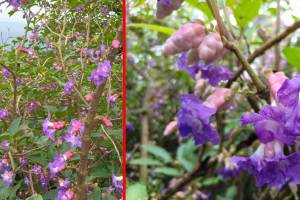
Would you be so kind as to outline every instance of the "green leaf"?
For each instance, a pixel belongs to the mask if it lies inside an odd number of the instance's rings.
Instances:
[[[177,150],[176,157],[179,162],[184,168],[184,169],[188,171],[192,171],[193,168],[198,159],[197,160],[197,155],[195,154],[195,150],[197,149],[196,145],[195,145],[193,140],[189,140],[189,141],[181,145],[180,146]]]
[[[165,163],[168,163],[172,161],[172,158],[170,154],[164,149],[163,148],[156,145],[150,144],[144,144],[146,145],[142,145],[143,150],[144,149],[155,156],[162,159]]]
[[[30,197],[26,198],[26,200],[43,200],[43,197],[42,196],[37,194],[38,195],[34,195]]]
[[[143,5],[146,1],[147,0],[137,0],[137,1],[133,6],[133,8],[139,7],[139,6]]]
[[[287,47],[283,49],[283,53],[285,57],[289,64],[298,69],[299,71],[300,69],[300,48],[294,47]]]
[[[213,18],[212,14],[207,3],[203,2],[199,2],[198,0],[185,0],[185,2],[189,4],[190,7],[195,8],[199,10],[204,13],[208,20],[211,21]]]
[[[157,25],[151,24],[135,23],[131,23],[126,26],[128,27],[133,27],[137,28],[148,29],[159,32],[164,33],[168,35],[172,35],[175,31],[176,30],[168,27]]]
[[[236,186],[230,186],[227,190],[225,195],[223,196],[217,195],[217,196],[216,200],[230,200],[235,199],[236,193],[237,195],[237,190]]]
[[[19,118],[14,119],[10,125],[8,129],[8,133],[10,134],[14,134],[19,131],[19,127],[21,122],[21,117],[17,117]]]
[[[148,194],[147,189],[145,185],[141,183],[136,183],[132,185],[131,185],[127,188],[126,197],[126,199],[131,200],[147,200],[148,198]]]
[[[178,169],[167,167],[159,167],[161,168],[156,168],[154,171],[154,172],[163,174],[169,176],[179,176],[181,175],[180,171],[176,170]]]
[[[64,112],[65,111],[69,108],[65,107],[60,107],[60,108],[55,106],[49,105],[45,105],[44,108],[48,109],[46,110],[52,113]]]
[[[262,0],[235,0],[235,2],[233,1],[228,1],[227,4],[233,11],[235,18],[237,22],[241,29],[244,29],[248,24],[251,21],[258,15],[259,11],[260,8],[262,4]]]
[[[130,164],[135,165],[156,165],[160,166],[163,164],[159,161],[154,159],[149,158],[145,159],[139,158],[141,159],[134,159],[129,162]]]

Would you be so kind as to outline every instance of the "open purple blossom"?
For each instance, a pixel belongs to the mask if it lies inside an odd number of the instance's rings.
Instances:
[[[233,76],[233,72],[230,71],[227,67],[214,64],[195,64],[191,66],[187,66],[187,52],[184,52],[179,58],[177,62],[177,65],[180,70],[184,70],[188,72],[190,76],[194,79],[199,71],[201,71],[201,75],[203,79],[207,79],[209,84],[213,86],[217,86],[220,81],[225,81],[231,79]]]
[[[75,81],[74,80],[70,80],[65,84],[64,89],[64,90],[67,95],[71,95],[73,89],[75,85]]]
[[[8,110],[6,109],[0,109],[0,120],[3,120],[8,117]]]
[[[300,83],[300,76],[299,74],[290,79],[285,80],[280,88],[277,93],[277,97],[279,102],[280,103],[285,106],[286,106],[287,110],[286,114],[287,120],[285,126],[285,128],[287,131],[295,136],[299,136],[300,134],[300,105],[299,101]]]
[[[300,183],[300,153],[293,153],[287,156],[284,155],[283,150],[283,145],[279,142],[275,140],[266,144],[260,144],[260,145],[254,154],[249,157],[233,156],[232,160],[240,169],[248,172],[256,177],[256,184],[259,188],[265,184],[274,187],[281,188],[286,182],[290,182],[298,184]]]
[[[71,124],[71,125],[68,129],[68,133],[64,136],[64,140],[69,143],[72,147],[81,147],[82,142],[81,141],[82,136],[84,129],[84,122],[80,120],[72,119]]]
[[[2,180],[5,184],[10,185],[12,184],[14,175],[13,171],[4,171],[4,172],[1,176]]]
[[[21,0],[8,0],[9,5],[12,6],[13,10],[16,11],[17,11],[19,7],[21,4]]]
[[[296,136],[292,134],[289,132],[284,128],[287,116],[286,115],[286,111],[283,109],[279,107],[271,106],[267,105],[260,110],[259,113],[256,113],[252,112],[248,114],[244,114],[241,119],[242,124],[245,125],[250,124],[250,123],[254,125],[256,132],[256,133],[258,137],[262,143],[267,143],[272,141],[276,139],[277,140],[281,141],[283,143],[291,145],[294,144]]]
[[[2,70],[2,76],[6,78],[9,78],[9,72],[7,68],[3,67]]]
[[[219,137],[216,129],[211,126],[210,122],[212,116],[216,113],[215,109],[208,107],[203,104],[198,97],[192,94],[185,94],[180,97],[181,104],[180,109],[178,113],[178,126],[180,134],[184,139],[192,135],[194,139],[196,144],[204,144],[209,142],[209,141],[213,144],[217,144],[219,141]]]
[[[59,179],[58,182],[58,187],[59,185],[57,195],[55,200],[72,200],[74,196],[74,192],[71,188],[70,190],[71,182],[69,179]]]
[[[66,165],[65,161],[66,161],[63,156],[62,154],[58,154],[57,156],[56,154],[54,161],[49,163],[50,174],[55,175],[65,169]]]
[[[114,107],[116,104],[116,103],[118,96],[117,94],[113,94],[115,95],[108,96],[107,99],[107,103]]]
[[[44,134],[48,137],[53,141],[55,140],[55,129],[53,128],[53,124],[48,118],[46,119],[45,119],[42,126],[43,126],[43,130]]]
[[[218,170],[217,174],[221,176],[225,179],[228,179],[236,177],[240,172],[240,170],[236,167],[232,168],[222,168]]]
[[[93,71],[91,75],[88,79],[88,80],[92,82],[98,86],[100,86],[109,75],[111,71],[112,67],[111,66],[110,61],[107,60],[103,62],[98,64],[98,66],[97,70]]]

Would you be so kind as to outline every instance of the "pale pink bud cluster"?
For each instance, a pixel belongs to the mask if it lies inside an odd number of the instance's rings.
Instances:
[[[158,19],[161,19],[169,15],[174,11],[179,9],[183,1],[184,0],[159,0],[157,3],[157,10],[156,15]]]
[[[207,98],[204,103],[204,105],[209,106],[207,107],[213,108],[217,110],[220,110],[226,108],[229,104],[234,96],[234,92],[230,89],[226,88],[216,88],[214,92],[209,96]]]
[[[164,46],[163,52],[167,55],[171,55],[186,51],[190,49],[198,47],[202,41],[205,35],[205,28],[201,23],[195,22],[190,22],[192,23],[187,23],[182,25],[170,38],[168,38]]]
[[[167,40],[164,45],[163,52],[167,55],[171,55],[187,51],[189,51],[188,56],[187,63],[188,65],[198,63],[196,62],[202,61],[207,64],[211,63],[223,57],[227,52],[226,48],[224,46],[219,33],[217,32],[210,32],[206,35],[205,28],[202,23],[197,21],[198,22],[193,22],[184,24],[169,38]]]
[[[199,59],[204,61],[206,63],[210,63],[222,57],[226,54],[226,50],[224,47],[219,33],[213,32],[212,32],[205,36],[206,37],[202,40],[204,41],[199,45],[198,49],[198,53]]]

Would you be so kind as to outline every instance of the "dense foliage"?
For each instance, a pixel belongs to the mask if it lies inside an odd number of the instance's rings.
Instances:
[[[62,200],[81,199],[120,199],[122,195],[121,134],[121,118],[122,78],[120,32],[122,13],[122,1],[116,0],[52,0],[8,0],[1,3],[9,10],[10,16],[21,12],[26,22],[24,29],[24,36],[16,38],[10,43],[1,46],[0,62],[2,74],[0,80],[0,127],[1,157],[0,171],[1,175],[0,188],[0,199]]]
[[[236,199],[298,199],[300,166],[299,143],[299,75],[296,75],[299,68],[299,35],[297,30],[300,26],[298,10],[295,1],[257,0],[209,0],[205,1],[183,0],[170,0],[146,1],[127,1],[130,8],[128,17],[127,104],[127,198],[131,200],[138,199]]]

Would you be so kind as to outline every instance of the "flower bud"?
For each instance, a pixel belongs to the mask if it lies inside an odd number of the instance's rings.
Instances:
[[[179,29],[180,30],[176,31],[170,38],[169,37],[165,43],[163,51],[166,55],[170,55],[186,51],[193,48],[197,48],[202,41],[205,35],[205,27],[199,22],[190,22],[192,23],[187,23],[182,25]]]
[[[163,135],[166,136],[167,136],[176,131],[178,127],[177,124],[178,126],[178,122],[176,121],[171,121],[165,128]]]
[[[206,102],[205,100],[204,105],[209,106],[207,107],[213,108],[217,110],[220,110],[226,107],[233,97],[234,96],[234,92],[230,89],[226,88],[216,88],[216,89],[211,95],[207,97]]]
[[[269,75],[268,79],[268,83],[269,85],[270,91],[273,97],[276,97],[277,92],[280,88],[284,82],[284,81],[288,79],[283,72],[276,72],[276,73]]]
[[[183,1],[184,0],[158,0],[157,3],[157,10],[156,15],[158,19],[161,19],[171,14],[174,10],[178,10],[180,7]]]
[[[226,50],[224,47],[219,33],[213,32],[205,36],[202,42],[199,46],[198,49],[198,53],[199,59],[204,61],[207,64],[211,63],[219,59],[225,55],[227,51]]]

